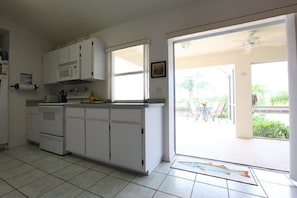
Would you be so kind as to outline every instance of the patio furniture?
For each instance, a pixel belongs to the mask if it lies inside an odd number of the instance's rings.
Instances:
[[[189,105],[189,109],[190,113],[193,117],[195,121],[199,119],[198,118],[200,117],[200,111],[197,111],[197,108],[195,102],[193,100],[189,100],[188,105]]]
[[[199,110],[203,120],[206,122],[208,121],[209,116],[211,116],[211,113],[212,107],[202,106],[200,108],[199,106]]]
[[[215,112],[214,110],[211,114],[211,117],[214,122],[215,118],[219,118],[222,119],[223,117],[224,110],[226,105],[226,102],[220,102],[215,110]]]

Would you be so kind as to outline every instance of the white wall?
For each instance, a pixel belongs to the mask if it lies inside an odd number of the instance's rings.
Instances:
[[[32,33],[27,31],[20,26],[4,18],[0,17],[0,28],[4,29],[9,31],[9,85],[20,82],[20,73],[29,73],[33,74],[33,84],[36,84],[41,87],[36,92],[32,91],[17,91],[13,88],[9,88],[9,130],[8,141],[9,147],[11,147],[22,144],[26,142],[25,123],[25,103],[26,99],[42,99],[46,92],[41,83],[41,76],[42,72],[41,61],[41,55],[52,46],[47,42],[36,35]]]

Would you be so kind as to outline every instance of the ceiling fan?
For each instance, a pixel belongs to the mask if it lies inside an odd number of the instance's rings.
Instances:
[[[255,36],[256,30],[252,30],[248,32],[248,36],[246,40],[242,43],[241,47],[245,49],[244,54],[249,54],[251,52],[252,48],[256,47],[261,45],[262,41],[261,43],[260,37],[257,37]]]

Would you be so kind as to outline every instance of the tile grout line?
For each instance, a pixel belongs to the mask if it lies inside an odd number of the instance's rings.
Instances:
[[[261,186],[261,188],[265,194],[266,197],[268,198],[269,197],[267,193],[262,184],[262,183],[258,177],[254,170],[254,168],[251,168],[252,173],[253,171],[254,178],[255,176],[257,183],[258,181],[259,186]]]
[[[94,195],[102,197],[102,196],[92,192],[88,190],[90,188],[100,181],[108,176],[110,176],[128,182],[123,188],[119,190],[115,196],[122,192],[124,188],[126,188],[129,184],[133,184],[141,186],[155,191],[153,195],[154,197],[158,191],[169,195],[178,196],[176,195],[165,192],[159,190],[161,186],[165,181],[168,176],[179,178],[191,181],[193,181],[193,183],[190,196],[193,196],[194,188],[195,184],[200,181],[196,181],[197,177],[197,173],[196,172],[194,180],[174,175],[170,175],[171,168],[169,168],[169,171],[157,171],[153,170],[153,172],[160,174],[165,175],[164,179],[156,189],[143,185],[133,182],[133,180],[138,176],[134,174],[132,179],[128,181],[122,178],[112,174],[116,171],[121,171],[113,168],[110,172],[106,173],[102,171],[95,169],[96,165],[92,166],[85,166],[77,163],[83,161],[92,162],[87,159],[79,158],[79,160],[75,161],[68,160],[64,158],[52,155],[52,154],[45,155],[39,158],[32,161],[22,161],[25,156],[17,157],[13,155],[13,154],[17,154],[18,150],[12,154],[8,153],[2,153],[12,158],[11,160],[16,160],[23,164],[12,167],[7,168],[12,169],[20,166],[24,164],[29,166],[34,169],[15,176],[10,178],[9,179],[24,175],[29,173],[35,170],[39,170],[47,175],[50,175],[62,181],[62,184],[67,183],[76,187],[82,190],[82,192],[75,196],[78,196],[84,192],[90,193]],[[33,166],[31,162],[37,161],[46,157],[53,157],[59,160],[62,160],[70,164],[53,172],[49,173],[43,170],[38,167]],[[86,189],[71,183],[70,180],[90,170],[98,172],[105,176],[101,178],[92,185]],[[86,170],[68,179],[64,179],[54,175],[56,173],[64,168],[70,167],[74,165],[79,166],[87,169]],[[266,197],[268,197],[267,193],[263,186],[262,181],[259,180],[253,166],[250,170],[259,185],[263,191]],[[29,197],[18,190],[21,188],[17,188],[9,184],[6,179],[0,178],[0,181],[2,181],[13,188],[13,189],[27,197]],[[287,179],[291,185],[296,188],[296,186],[288,177],[282,170],[280,173]],[[233,190],[235,191],[249,195],[257,196],[261,197],[263,196],[253,194],[238,190]],[[228,181],[226,179],[226,188],[228,193],[228,197],[230,197],[230,190]],[[43,193],[44,194],[58,187],[56,186]],[[36,181],[40,180],[38,179],[30,183],[23,186],[29,185]],[[32,149],[27,149],[33,152],[36,152],[36,150]],[[262,170],[269,172],[273,170],[267,170],[263,168]],[[206,183],[207,185],[216,186],[211,184]],[[5,195],[12,192],[14,191],[7,192]],[[285,186],[287,185],[281,184],[277,184],[280,185]],[[167,164],[164,168],[166,169]],[[8,159],[6,162],[10,161]],[[203,181],[199,183],[204,183]],[[218,186],[222,188],[224,187]],[[102,164],[97,164],[100,165]]]
[[[68,183],[72,185],[74,185],[70,183],[65,180],[54,175],[54,173],[55,173],[63,169],[63,168],[62,168],[52,173],[47,172],[44,170],[34,166],[28,162],[24,161],[20,159],[15,156],[10,155],[10,157],[14,158],[14,159],[24,163],[25,164],[30,166],[37,170],[38,170],[46,174],[54,177],[62,181],[63,183],[60,184],[67,183]],[[12,187],[19,192],[27,197],[29,197],[22,192],[18,190],[20,189],[14,187],[5,181],[5,183],[6,183]],[[38,196],[38,197],[43,195],[57,187],[57,186],[58,185],[54,186],[47,191],[39,195]],[[61,159],[57,157],[54,158],[65,161],[69,163],[72,163],[68,166],[64,167],[64,168],[68,167],[69,167],[75,163],[71,162]],[[22,174],[12,177],[12,178],[20,176],[28,173],[33,171],[35,170],[31,170],[31,171],[26,172]],[[31,184],[39,180],[43,179],[43,177],[25,185],[26,186]],[[46,155],[38,159],[33,161],[33,162],[49,156],[53,156],[51,155]],[[85,172],[90,168],[86,167],[85,167],[83,168],[87,168]],[[84,192],[84,189],[80,187],[78,188],[82,189]],[[13,166],[12,168],[14,168]]]
[[[195,175],[195,177],[193,183],[191,192],[190,197],[192,197],[194,189],[197,176],[197,172]]]
[[[166,192],[165,192],[161,190],[159,190],[161,186],[165,181],[168,176],[172,176],[170,175],[169,175],[171,167],[171,166],[173,163],[174,162],[170,163],[169,169],[170,170],[166,173],[155,171],[154,170],[152,171],[160,174],[164,174],[165,176],[163,180],[159,186],[156,192],[157,194],[157,192],[161,192],[165,194],[170,195],[177,197],[181,197],[180,196]]]

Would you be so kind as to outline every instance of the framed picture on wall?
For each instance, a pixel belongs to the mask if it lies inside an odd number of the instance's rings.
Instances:
[[[158,62],[152,62],[151,65],[151,78],[152,78],[166,77],[166,61],[160,61]]]

